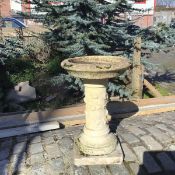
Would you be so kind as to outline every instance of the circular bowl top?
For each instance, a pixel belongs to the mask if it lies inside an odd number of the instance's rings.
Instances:
[[[127,58],[119,56],[85,56],[81,57],[78,57],[66,59],[67,60],[62,61],[61,66],[66,70],[72,75],[76,77],[90,79],[99,79],[112,78],[116,76],[117,76],[118,72],[120,72],[123,70],[127,69],[130,65],[130,64]]]

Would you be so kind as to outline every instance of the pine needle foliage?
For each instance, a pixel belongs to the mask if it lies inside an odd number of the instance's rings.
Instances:
[[[141,29],[131,24],[133,23],[125,18],[125,14],[129,14],[134,10],[127,0],[115,0],[111,1],[99,0],[54,0],[50,1],[46,0],[33,0],[32,2],[35,6],[35,14],[32,15],[36,17],[34,18],[40,19],[49,30],[44,35],[45,40],[51,48],[51,56],[58,58],[60,63],[65,58],[89,55],[123,55],[131,59],[133,51],[133,39],[137,36],[142,36],[142,49],[149,51],[164,49],[165,47],[174,45],[175,37],[175,30],[172,28],[160,25],[148,28],[149,29]],[[117,79],[109,81],[108,92],[114,95],[117,94],[123,97],[129,96],[132,92],[125,86],[131,82],[127,75],[132,73],[129,70],[122,75]],[[142,54],[143,58],[142,60],[147,68],[152,68],[155,66],[147,63],[149,62],[145,58],[148,54]]]
[[[106,1],[102,0],[61,0],[59,6],[58,4],[58,0],[52,1],[52,4],[45,0],[32,0],[35,5],[35,9],[36,11],[45,13],[44,18],[39,18],[43,20],[44,24],[51,30],[45,34],[45,38],[51,47],[52,52],[57,55],[62,59],[72,57],[87,55],[116,55],[120,53],[116,51],[122,48],[130,48],[132,43],[132,36],[128,34],[127,27],[129,25],[120,15],[132,11],[131,5],[127,4],[127,0],[118,0],[111,4]],[[57,5],[53,5],[54,1]]]
[[[140,35],[142,36],[143,43],[142,48],[144,49],[148,49],[152,51],[160,51],[160,50],[164,51],[167,47],[171,47],[175,46],[175,28],[162,23],[160,23],[156,26],[154,26],[150,28],[145,29],[140,31]]]
[[[130,4],[128,4],[126,0],[116,0],[109,2],[102,0],[59,0],[52,0],[51,3],[47,0],[33,0],[32,2],[35,6],[35,12],[33,16],[42,21],[45,26],[50,30],[44,34],[44,39],[48,44],[51,48],[51,57],[57,57],[60,61],[66,58],[82,56],[87,55],[120,55],[132,47],[133,40],[135,36],[130,34],[128,31],[128,27],[131,23],[123,17],[125,13],[129,13],[133,10]],[[117,87],[114,80],[114,82],[109,83],[109,92],[113,94],[120,91],[121,96],[127,96],[123,90],[124,82],[121,88]],[[78,80],[72,79],[72,84],[82,84],[76,82]],[[82,86],[80,89],[83,90]],[[120,84],[122,81],[120,79]]]

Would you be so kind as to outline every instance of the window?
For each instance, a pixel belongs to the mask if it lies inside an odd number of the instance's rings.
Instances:
[[[135,3],[138,4],[146,4],[146,0],[135,0]]]

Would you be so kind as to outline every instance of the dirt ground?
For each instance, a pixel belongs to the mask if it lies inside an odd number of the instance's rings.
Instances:
[[[47,31],[47,29],[41,26],[32,26],[28,27],[24,29],[23,28],[23,32],[24,36],[31,36],[43,33],[43,32]],[[5,28],[2,28],[2,32],[3,36],[7,37],[7,36],[9,37],[10,36],[12,37],[17,35],[16,29],[14,28],[9,27]]]
[[[175,47],[173,48],[167,49],[167,52],[160,51],[159,53],[154,53],[150,59],[149,59],[152,63],[159,64],[158,67],[159,67],[159,71],[162,72],[166,71],[167,70],[172,71],[174,70],[175,72]]]
[[[157,66],[156,71],[153,73],[154,75],[155,80],[163,86],[167,88],[172,94],[175,94],[175,47],[173,48],[167,49],[167,52],[163,52],[161,51],[158,53],[154,53],[149,60],[151,61],[149,62],[156,64]]]

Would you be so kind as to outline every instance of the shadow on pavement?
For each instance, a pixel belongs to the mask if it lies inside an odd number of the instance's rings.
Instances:
[[[111,117],[111,121],[109,123],[111,131],[112,132],[116,132],[116,130],[121,121],[125,118],[128,118],[132,116],[139,111],[139,109],[137,105],[132,102],[128,101],[122,102],[116,101],[112,101],[108,103],[107,107],[109,114]]]
[[[168,70],[167,69],[164,73],[160,74],[158,72],[153,76],[147,78],[149,79],[153,82],[162,82],[171,83],[175,82],[175,72],[173,72]]]
[[[143,155],[143,163],[144,164],[140,165],[139,170],[137,174],[138,175],[175,175],[175,151],[145,151]]]
[[[13,137],[9,137],[1,138],[0,141],[0,175],[2,174],[16,175],[20,174],[21,170],[24,166],[24,162],[26,162],[27,155],[31,152],[31,143],[33,146],[32,151],[34,155],[35,150],[40,150],[37,152],[42,152],[43,148],[42,147],[40,138],[36,138],[42,133],[40,132],[45,133],[42,131],[40,131],[40,122],[41,122],[48,119],[49,122],[49,117],[52,116],[52,111],[48,111],[46,115],[43,115],[42,112],[36,112],[38,121],[35,125],[34,129],[39,131],[37,132],[31,132],[21,135],[20,133],[19,138],[17,135]],[[21,128],[24,132],[28,130],[27,126],[29,126],[30,122],[29,115],[30,117],[30,112],[29,112],[24,115],[25,114],[18,114],[21,115],[21,124],[18,118],[18,122],[19,122],[18,126],[22,126]],[[4,128],[6,122],[8,123],[10,122],[8,118],[8,116],[5,117],[7,117],[7,121],[3,121],[3,123],[0,119],[0,128],[3,129],[7,129],[9,128]],[[16,125],[15,119],[11,120],[12,124],[12,127],[15,123]],[[32,128],[28,129],[32,131]],[[61,128],[63,126],[60,126],[60,130]],[[18,141],[17,136],[19,139]],[[19,129],[16,130],[19,131]],[[13,112],[12,115],[13,117]]]

